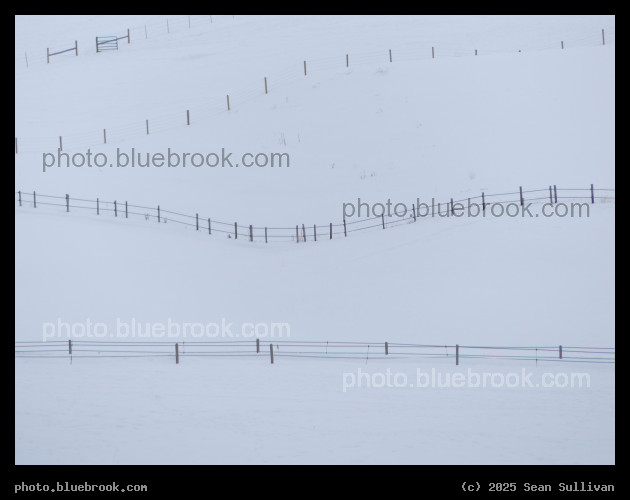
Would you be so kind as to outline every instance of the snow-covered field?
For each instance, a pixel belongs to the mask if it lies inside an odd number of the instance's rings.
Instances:
[[[327,359],[283,356],[283,340],[486,346],[565,346],[614,347],[615,21],[613,16],[193,16],[159,16],[16,16],[16,189],[25,197],[15,210],[15,341],[69,340],[67,324],[77,333],[98,322],[113,334],[120,324],[222,324],[290,325],[289,338],[269,339],[279,346],[273,366],[267,352],[247,357],[154,357],[86,359],[77,349],[72,357],[15,359],[16,464],[418,463],[423,464],[614,464],[614,363],[496,359],[406,358]],[[153,213],[127,218],[91,209],[65,209],[65,198],[125,202],[260,227],[324,226],[342,221],[344,203],[437,201],[549,188],[588,190],[592,183],[598,191],[588,217],[437,217],[305,242],[238,239],[171,223],[158,223]],[[147,167],[43,167],[43,155],[58,156],[59,136],[68,155],[102,153],[112,160],[119,152],[176,153],[290,154],[290,167]],[[533,377],[534,387],[418,387],[418,370],[445,374],[477,372]],[[535,387],[547,371],[560,380],[573,373],[588,374],[590,387]],[[95,54],[94,36],[124,35],[131,32],[118,51]],[[376,387],[386,373],[405,374],[406,387]],[[56,55],[46,65],[46,52],[72,47],[77,39],[80,53]],[[59,196],[59,206],[44,205],[40,194]],[[191,335],[156,339],[173,343],[192,341]],[[124,341],[155,341],[156,337],[127,337]],[[122,340],[74,335],[75,340]],[[531,207],[539,215],[542,200]]]

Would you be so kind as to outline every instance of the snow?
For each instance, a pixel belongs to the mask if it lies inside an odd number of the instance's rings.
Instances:
[[[16,16],[16,191],[86,199],[117,200],[225,221],[269,227],[340,223],[343,203],[439,201],[549,187],[615,189],[614,16],[211,16],[168,16],[171,33],[165,33],[165,16]],[[139,217],[124,218],[61,206],[32,206],[27,195],[15,211],[16,341],[41,341],[45,323],[102,322],[113,333],[118,322],[289,323],[291,340],[516,346],[614,346],[614,190],[590,206],[590,217],[436,218],[305,242],[251,242]],[[16,358],[16,464],[414,463],[423,464],[614,464],[614,365],[465,358],[457,368],[452,359],[316,359],[283,357],[280,351],[273,366],[266,355],[242,358],[149,358]],[[365,388],[343,391],[344,373],[399,371],[413,379],[418,368],[465,372],[469,368],[492,372],[589,372],[590,388]],[[60,134],[67,153],[103,152],[113,159],[117,151],[182,152],[290,153],[289,168],[42,168],[42,153],[57,153]],[[94,54],[94,35],[125,34],[130,27],[133,41],[116,52]],[[70,47],[78,39],[80,56],[64,54],[45,64],[45,46]]]

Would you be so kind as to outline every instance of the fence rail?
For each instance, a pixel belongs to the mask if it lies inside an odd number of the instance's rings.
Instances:
[[[416,223],[425,218],[463,217],[463,211],[475,206],[479,216],[495,217],[494,206],[500,206],[509,216],[509,207],[523,208],[526,203],[539,204],[546,203],[556,207],[559,202],[571,202],[581,209],[596,203],[609,203],[614,201],[614,189],[594,188],[592,183],[589,188],[559,188],[555,185],[542,189],[524,190],[520,186],[518,191],[494,194],[482,192],[481,195],[438,202],[431,200],[431,205],[414,200],[405,210],[404,215],[391,213],[368,217],[359,217],[334,223],[309,224],[301,223],[286,227],[244,225],[234,222],[220,221],[199,213],[189,214],[165,209],[162,205],[149,206],[132,204],[127,201],[76,198],[67,194],[63,196],[21,191],[15,191],[16,208],[47,206],[69,212],[77,210],[90,212],[99,216],[111,216],[123,218],[141,218],[149,222],[177,224],[210,235],[223,234],[230,238],[259,243],[282,242],[319,242],[340,237],[347,237],[349,233],[366,230],[382,230],[404,224]]]
[[[550,361],[615,364],[615,347],[569,346],[490,346],[421,344],[386,342],[295,341],[289,340],[263,341],[259,339],[249,340],[172,342],[166,341],[123,341],[75,340],[70,339],[46,341],[15,341],[15,358],[145,358],[152,357],[173,358],[178,364],[181,357],[269,357],[272,363],[279,358],[356,359],[360,360],[379,359],[452,359],[457,366],[464,359],[497,359],[541,362]]]

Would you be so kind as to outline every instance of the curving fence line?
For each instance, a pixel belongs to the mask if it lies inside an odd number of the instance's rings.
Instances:
[[[282,242],[314,242],[348,236],[349,233],[366,230],[384,230],[398,225],[416,223],[424,218],[438,218],[461,217],[469,207],[476,207],[479,216],[495,216],[494,207],[499,206],[509,214],[510,205],[519,210],[527,204],[547,204],[551,207],[557,207],[560,202],[569,209],[567,203],[571,202],[571,209],[580,210],[580,215],[595,203],[614,203],[614,189],[595,189],[592,183],[589,188],[558,188],[554,185],[544,189],[524,190],[519,186],[519,191],[493,194],[482,193],[476,196],[442,202],[431,201],[431,205],[413,201],[403,215],[395,212],[376,216],[348,219],[335,223],[308,224],[302,223],[289,227],[243,225],[236,222],[219,221],[198,213],[188,214],[165,209],[160,204],[152,207],[120,201],[94,200],[72,197],[68,194],[62,196],[20,191],[15,192],[16,208],[55,207],[64,212],[85,211],[100,216],[143,219],[148,222],[177,224],[210,235],[222,234],[232,239],[259,243]]]

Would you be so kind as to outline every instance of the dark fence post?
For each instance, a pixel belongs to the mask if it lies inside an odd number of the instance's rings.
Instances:
[[[314,241],[317,241],[317,237],[316,226],[314,223]]]
[[[383,212],[382,217],[382,228],[385,229],[384,214]]]
[[[344,236],[347,237],[347,232],[346,221],[344,217],[343,221],[344,229]]]
[[[332,221],[330,224],[330,238],[331,240],[333,235],[332,230]]]
[[[385,355],[388,355],[388,342],[385,342]]]
[[[160,222],[160,207],[158,204],[157,209],[157,214],[158,222]]]
[[[125,201],[125,218],[128,218],[128,203],[129,202]]]
[[[34,190],[33,195],[33,205],[35,209],[36,207],[36,193]]]
[[[274,364],[273,346],[273,344],[270,344],[270,354],[271,364]]]
[[[117,203],[118,202],[114,201],[115,217],[117,217]]]
[[[519,186],[520,198],[520,203],[522,207],[524,203],[523,195],[522,186]]]
[[[485,210],[486,206],[485,201],[485,196],[483,191],[482,194],[482,205],[484,216],[485,214]]]
[[[66,194],[66,211],[69,212],[69,194]]]
[[[179,364],[179,352],[178,343],[176,343],[175,346],[175,352],[176,360],[176,364]]]
[[[591,185],[591,202],[593,205],[594,201],[594,188],[592,183]]]
[[[414,203],[412,206],[413,206],[413,214],[414,222],[417,221],[416,211],[416,207]]]
[[[253,242],[253,227],[250,223],[249,229],[250,235],[250,242]]]
[[[198,232],[199,228],[199,217],[197,212],[196,214],[196,229]]]
[[[456,345],[456,365],[459,365],[459,345]]]
[[[238,236],[237,228],[237,224],[235,221],[234,225],[235,237],[236,240]]]
[[[256,352],[259,353],[260,353],[260,340],[258,337],[256,340]]]
[[[265,227],[265,243],[268,243],[267,231],[267,227]]]
[[[18,191],[19,199],[19,206],[22,206],[21,191]]]
[[[296,242],[299,243],[299,232],[298,225],[296,225]]]
[[[211,234],[211,220],[212,219],[208,218],[208,224],[209,234]]]
[[[69,355],[72,355],[72,340],[70,339],[69,338],[68,343]]]
[[[302,228],[303,230],[303,241],[306,242],[306,235],[305,226],[304,223]]]
[[[551,184],[549,187],[549,192],[550,202],[553,206],[552,188]]]
[[[557,192],[556,185],[553,186],[554,196],[554,202],[557,203]]]
[[[559,359],[562,359],[563,357],[562,349],[562,345],[559,345]]]

